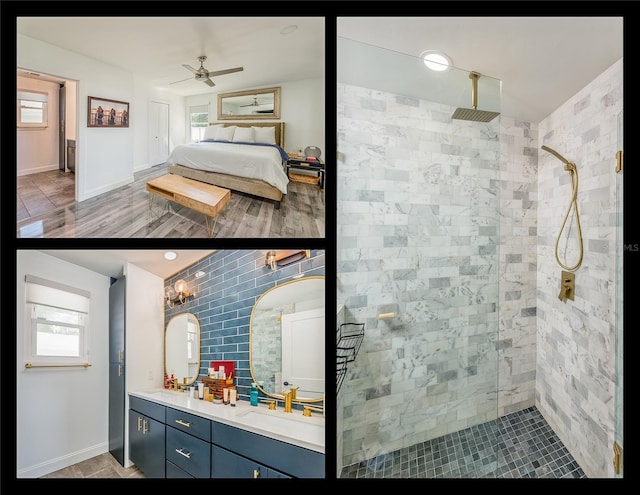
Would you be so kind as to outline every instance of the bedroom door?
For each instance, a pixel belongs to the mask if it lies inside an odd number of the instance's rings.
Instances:
[[[169,105],[165,103],[151,101],[149,107],[149,165],[152,166],[166,162],[169,156]]]

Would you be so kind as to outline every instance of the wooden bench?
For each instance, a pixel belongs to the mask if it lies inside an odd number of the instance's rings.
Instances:
[[[212,237],[217,215],[230,199],[230,190],[172,174],[167,174],[146,182],[146,189],[149,193],[149,209],[150,217],[154,197],[158,195],[176,203],[204,214],[208,236]]]

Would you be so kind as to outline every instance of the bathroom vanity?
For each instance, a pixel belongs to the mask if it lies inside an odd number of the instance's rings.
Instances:
[[[247,401],[239,401],[235,407],[192,398],[187,392],[163,391],[129,393],[129,457],[147,477],[160,478],[325,478],[325,422],[321,412],[305,417],[299,409],[287,414],[281,409],[269,410],[266,404],[251,407]]]

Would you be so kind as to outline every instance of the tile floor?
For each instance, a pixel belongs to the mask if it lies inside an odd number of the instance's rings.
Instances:
[[[41,477],[44,478],[145,478],[144,474],[136,467],[126,468],[120,465],[112,455],[107,453],[94,457]]]
[[[489,422],[371,459],[345,467],[340,478],[586,478],[585,474],[540,413],[535,406]],[[499,445],[496,450],[496,438]]]
[[[54,210],[60,207],[73,203],[75,199],[75,175],[70,172],[63,172],[59,170],[54,170],[17,177],[17,221],[19,221]]]

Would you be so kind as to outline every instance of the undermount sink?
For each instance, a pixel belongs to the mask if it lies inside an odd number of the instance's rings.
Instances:
[[[324,445],[325,428],[324,423],[324,419],[316,412],[317,416],[308,417],[304,417],[300,411],[288,413],[259,408],[260,409],[253,408],[239,412],[237,416],[242,417],[248,424],[268,431],[277,432],[287,435],[291,435]]]

